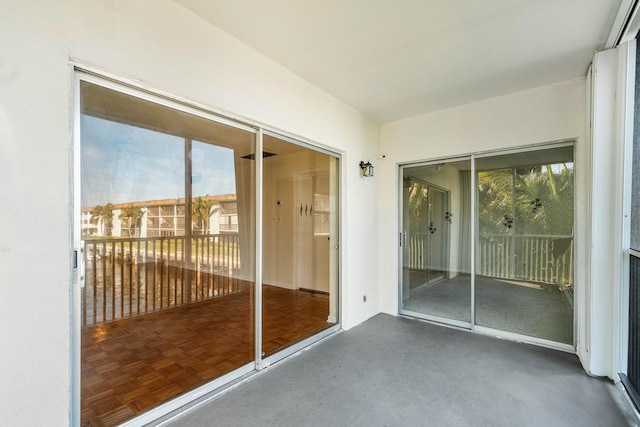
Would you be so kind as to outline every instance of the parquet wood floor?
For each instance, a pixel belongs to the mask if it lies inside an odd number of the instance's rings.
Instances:
[[[84,328],[81,332],[81,418],[83,426],[108,426],[115,425],[251,362],[253,358],[254,306],[253,286],[245,282],[242,292],[235,294],[142,316]],[[263,354],[269,355],[331,326],[327,321],[329,310],[329,300],[327,295],[285,289],[272,286],[263,286]]]

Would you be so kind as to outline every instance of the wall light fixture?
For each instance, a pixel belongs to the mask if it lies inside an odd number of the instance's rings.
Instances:
[[[365,162],[361,160],[359,165],[361,169],[361,172],[363,177],[371,177],[374,175],[373,170],[374,172],[374,167],[368,160],[365,164]]]

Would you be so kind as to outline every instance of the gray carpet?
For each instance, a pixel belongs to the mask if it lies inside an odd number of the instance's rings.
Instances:
[[[610,381],[586,376],[575,355],[479,335],[405,318],[379,314],[361,325],[334,335],[300,354],[285,360],[173,422],[175,426],[617,426],[630,425],[630,411],[619,390]]]
[[[573,309],[566,295],[553,285],[530,284],[523,282],[512,282],[477,276],[476,281],[476,324],[496,329],[573,345]],[[460,275],[455,278],[438,282],[411,292],[410,298],[404,302],[404,309],[435,316],[470,322],[470,303],[471,297],[469,276]]]

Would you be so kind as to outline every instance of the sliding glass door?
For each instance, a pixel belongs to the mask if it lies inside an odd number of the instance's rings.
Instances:
[[[167,412],[189,402],[189,395],[198,397],[262,366],[263,357],[282,358],[285,351],[338,329],[338,156],[285,137],[273,134],[93,76],[78,77],[78,129],[79,175],[76,183],[77,246],[81,248],[81,279],[76,306],[80,352],[80,418],[83,425],[116,425],[164,404]]]
[[[338,323],[337,302],[338,293],[337,280],[337,192],[338,160],[335,156],[315,150],[277,134],[264,134],[264,145],[263,252],[262,317],[262,355],[268,357]]]
[[[573,346],[573,225],[574,188],[573,146],[566,144],[551,148],[490,155],[478,155],[467,161],[452,161],[402,167],[403,187],[402,216],[402,261],[401,312],[420,317],[475,329],[494,330],[565,345]]]
[[[80,81],[81,208],[85,279],[81,294],[81,418],[83,425],[116,424],[252,362],[254,357],[253,320],[253,293],[255,273],[251,267],[255,252],[255,169],[243,163],[242,156],[255,150],[256,135],[252,129],[223,123],[181,111],[88,81]]]
[[[574,197],[573,146],[480,158],[476,161],[477,179],[477,218],[478,224],[476,286],[476,325],[566,344],[573,345],[573,215]]]
[[[402,301],[401,310],[406,313],[437,320],[441,318],[468,324],[470,320],[471,288],[469,234],[464,232],[470,230],[470,206],[471,188],[470,174],[471,160],[459,160],[451,162],[421,165],[403,168],[403,199],[402,203],[403,221],[402,253],[403,257]]]

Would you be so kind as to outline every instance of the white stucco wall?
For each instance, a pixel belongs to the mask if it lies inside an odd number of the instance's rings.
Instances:
[[[428,114],[384,124],[381,128],[380,155],[387,156],[377,162],[378,182],[380,189],[380,226],[380,259],[398,260],[398,163],[444,158],[483,151],[523,146],[567,139],[576,139],[576,186],[577,190],[576,211],[576,280],[577,294],[585,290],[585,249],[582,243],[586,229],[584,217],[588,178],[585,137],[586,128],[585,121],[585,79],[581,78]],[[381,310],[393,314],[398,313],[398,262],[386,262],[379,265]],[[579,294],[576,298],[576,304],[583,304]],[[584,313],[584,307],[578,307],[579,313]]]
[[[20,1],[0,0],[0,196],[0,223],[7,225],[0,241],[0,334],[3,339],[0,360],[4,368],[0,405],[0,425],[68,425],[70,418],[70,315],[71,200],[70,58],[185,98],[290,132],[343,153],[342,172],[342,232],[343,326],[350,327],[378,312],[378,298],[377,263],[378,179],[360,179],[357,164],[361,159],[375,158],[380,129],[376,123],[170,1],[80,0]],[[368,303],[361,301],[364,294],[368,295]]]

